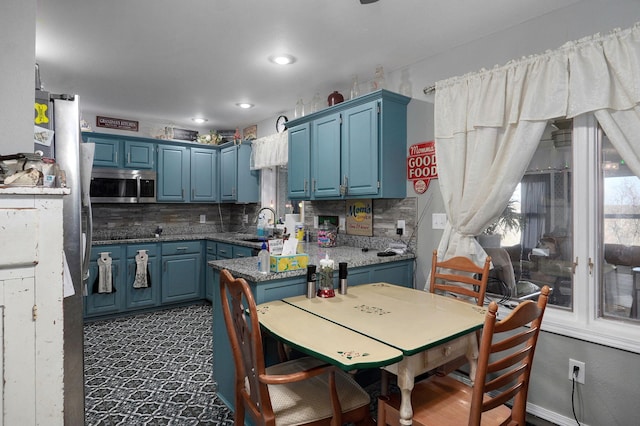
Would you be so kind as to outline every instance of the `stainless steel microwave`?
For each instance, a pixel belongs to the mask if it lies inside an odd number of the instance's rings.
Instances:
[[[156,172],[151,170],[136,170],[101,168],[93,168],[90,187],[90,197],[92,203],[156,203]]]

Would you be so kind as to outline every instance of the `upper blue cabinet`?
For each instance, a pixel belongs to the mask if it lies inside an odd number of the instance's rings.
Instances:
[[[407,105],[410,98],[391,92],[380,90],[292,121],[288,122],[289,134],[288,195],[292,199],[400,198],[406,198]]]
[[[245,140],[241,145],[229,144],[221,145],[220,154],[220,202],[254,203],[259,201],[259,170],[250,170],[251,152],[251,143]]]
[[[95,143],[95,150],[93,163],[94,167],[106,167],[140,169],[155,169],[155,148],[156,144],[151,140],[146,140],[133,137],[129,138],[122,135],[100,134],[91,134],[83,133],[83,140],[87,142]]]

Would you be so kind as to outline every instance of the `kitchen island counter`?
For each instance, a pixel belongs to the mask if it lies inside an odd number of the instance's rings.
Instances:
[[[408,253],[401,255],[398,254],[391,256],[380,257],[375,250],[364,251],[360,248],[355,247],[343,246],[328,248],[322,248],[313,243],[309,243],[305,251],[309,255],[308,264],[319,265],[319,261],[324,258],[327,253],[334,262],[334,269],[337,271],[340,262],[346,262],[349,269],[353,268],[370,266],[393,262],[412,260],[416,256],[412,253]],[[293,271],[279,272],[277,273],[271,272],[264,274],[259,273],[257,267],[257,260],[254,256],[253,258],[242,258],[223,260],[217,260],[208,262],[209,266],[217,270],[227,269],[235,277],[241,277],[252,283],[257,283],[296,277],[306,276],[306,268]]]

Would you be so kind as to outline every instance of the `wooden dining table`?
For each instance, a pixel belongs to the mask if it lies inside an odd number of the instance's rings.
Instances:
[[[386,283],[371,283],[348,288],[347,294],[337,294],[330,298],[296,296],[257,305],[259,323],[277,339],[302,352],[337,366],[346,371],[365,368],[382,368],[396,375],[401,394],[400,423],[409,426],[412,422],[411,394],[416,376],[436,368],[460,356],[466,356],[470,364],[470,373],[473,378],[477,363],[478,349],[475,331],[482,327],[487,309],[448,297]]]

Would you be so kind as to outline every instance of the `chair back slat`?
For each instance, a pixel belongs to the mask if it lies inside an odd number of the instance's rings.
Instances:
[[[471,259],[462,256],[458,256],[442,261],[438,261],[437,250],[433,250],[430,280],[430,290],[432,293],[441,292],[475,299],[477,306],[483,306],[489,274],[491,259],[488,255],[482,268],[475,264]]]
[[[530,300],[521,303],[504,319],[498,322],[496,316],[498,305],[494,302],[490,303],[482,332],[482,336],[470,410],[469,425],[480,425],[481,414],[514,399],[510,418],[517,424],[525,424],[527,393],[532,364],[542,319],[549,296],[549,286],[543,286],[537,304]],[[501,333],[507,333],[508,337],[502,338]]]

